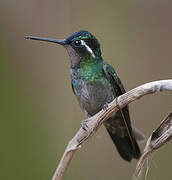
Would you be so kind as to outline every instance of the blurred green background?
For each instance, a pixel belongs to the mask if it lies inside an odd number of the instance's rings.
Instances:
[[[159,0],[143,1],[133,0],[126,1],[116,0],[93,0],[82,1],[60,0],[0,0],[0,7],[0,110],[0,180],[49,180],[52,176],[63,152],[68,142],[80,127],[80,122],[85,118],[84,114],[80,109],[76,99],[72,93],[69,72],[70,66],[67,53],[63,48],[54,44],[24,40],[24,35],[34,35],[62,39],[74,32],[83,29],[90,31],[97,37],[101,44],[104,59],[114,66],[125,86],[127,91],[141,84],[155,80],[172,78],[172,25],[171,21],[172,13],[172,1],[166,0],[163,1]],[[126,180],[131,179],[136,163],[135,159],[130,164],[121,159],[103,126],[102,126],[98,132],[77,152],[72,161],[64,178],[66,180],[80,180],[97,179],[102,180],[106,179],[110,180],[115,179]],[[171,110],[172,104],[172,95],[168,92],[164,92],[151,95],[149,95],[136,102],[130,104],[130,108],[132,121],[135,126],[143,131],[148,137],[152,131]],[[172,178],[171,170],[172,162],[171,151],[172,145],[168,144],[153,155],[152,165],[147,178],[159,180]]]

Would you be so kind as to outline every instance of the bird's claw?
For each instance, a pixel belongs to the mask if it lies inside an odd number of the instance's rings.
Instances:
[[[83,122],[82,120],[81,126],[83,130],[87,131],[88,127],[87,122],[90,120],[84,120]]]
[[[107,110],[108,106],[108,105],[107,101],[103,106],[103,110]]]

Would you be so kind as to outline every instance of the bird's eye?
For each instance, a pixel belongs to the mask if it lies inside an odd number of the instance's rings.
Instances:
[[[81,40],[75,40],[74,42],[75,46],[80,46],[81,44]]]

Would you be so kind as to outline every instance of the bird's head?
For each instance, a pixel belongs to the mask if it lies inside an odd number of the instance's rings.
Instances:
[[[54,39],[44,38],[32,36],[26,36],[25,38],[27,39],[44,41],[51,42],[58,44],[59,44],[65,47],[69,55],[71,61],[71,65],[72,67],[76,67],[81,63],[79,62],[86,63],[93,63],[99,59],[101,59],[101,52],[100,45],[98,41],[92,34],[87,31],[79,31],[74,33],[67,38],[63,40],[58,40]]]

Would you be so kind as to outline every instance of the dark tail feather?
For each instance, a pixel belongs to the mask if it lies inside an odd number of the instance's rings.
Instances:
[[[141,155],[139,147],[135,139],[133,137],[133,145],[132,143],[129,137],[130,136],[120,137],[119,135],[111,133],[107,128],[107,130],[114,143],[115,144],[118,151],[122,158],[127,161],[131,161],[133,157],[134,158],[138,159],[140,156]]]

